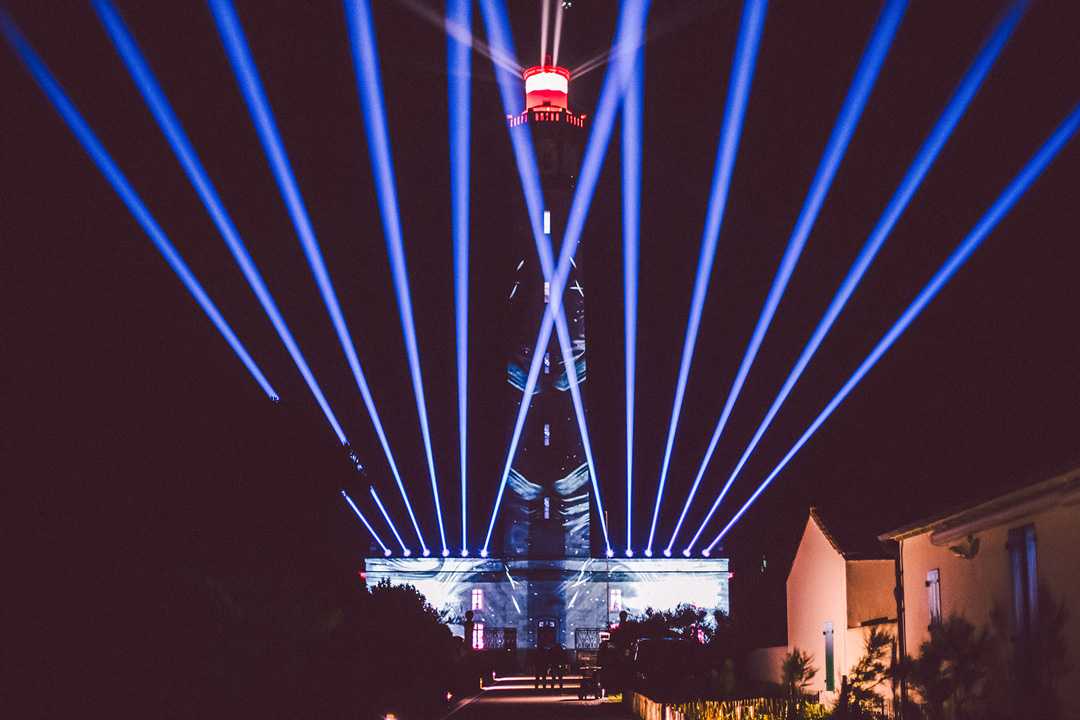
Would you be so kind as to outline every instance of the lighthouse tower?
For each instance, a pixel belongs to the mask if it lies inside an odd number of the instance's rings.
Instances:
[[[509,307],[507,376],[511,418],[515,416],[522,401],[532,403],[508,480],[502,554],[505,558],[550,559],[585,558],[590,556],[591,480],[569,390],[569,379],[556,332],[544,348],[541,374],[532,398],[523,397],[538,327],[547,304],[551,302],[550,289],[539,264],[529,224],[525,221],[515,229],[512,241],[515,251],[507,294]],[[564,68],[547,64],[526,69],[523,73],[527,107],[520,115],[507,117],[513,133],[531,132],[543,191],[543,230],[552,244],[554,257],[558,256],[579,164],[586,117],[572,112],[568,104],[570,73]],[[585,296],[581,264],[574,261],[561,302],[569,328],[578,383],[586,381]]]

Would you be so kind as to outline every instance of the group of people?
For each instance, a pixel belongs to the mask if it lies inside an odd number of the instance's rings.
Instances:
[[[564,679],[567,663],[567,655],[564,647],[560,644],[556,644],[545,648],[536,648],[533,660],[535,676],[535,688],[549,687],[554,688],[557,681],[559,689],[564,687]]]

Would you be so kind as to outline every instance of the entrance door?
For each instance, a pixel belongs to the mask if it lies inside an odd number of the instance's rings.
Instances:
[[[537,621],[537,648],[546,649],[556,646],[556,620],[549,618],[542,618]]]

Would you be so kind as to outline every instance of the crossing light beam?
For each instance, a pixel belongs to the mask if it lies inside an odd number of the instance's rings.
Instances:
[[[916,297],[896,322],[862,362],[857,369],[738,511],[704,550],[706,555],[723,539],[769,485],[880,359],[981,244],[986,237],[1006,215],[1080,128],[1080,104],[1076,104],[1070,113],[1012,181]]]
[[[890,0],[883,9],[860,62],[825,148],[749,342],[747,346],[705,454],[706,459],[695,478],[665,550],[665,555],[669,555],[704,475],[704,469],[714,453],[762,343],[837,173],[877,79],[906,8],[906,0]],[[683,554],[689,555],[689,548]]]
[[[645,555],[651,557],[655,534],[673,448],[712,269],[742,128],[767,8],[767,0],[745,0],[729,82],[724,114],[698,263],[692,294],[691,307],[684,339],[673,405]]]
[[[402,497],[421,547],[427,547],[399,472],[328,271],[316,236],[294,175],[239,19],[230,0],[209,0],[210,5],[223,45],[282,197],[349,366]]]
[[[1022,16],[1027,2],[1022,1],[1014,4],[1009,12],[1004,16],[978,54],[932,129],[844,279],[769,409],[684,552],[689,554],[761,439],[848,301],[928,173],[977,92]],[[712,456],[708,453],[699,467],[697,478],[701,478]]]
[[[279,336],[330,426],[343,446],[349,445],[346,436],[249,252],[173,109],[146,60],[116,9],[109,0],[94,0],[94,7],[109,36],[192,185]]]
[[[385,556],[389,556],[393,553],[382,540],[371,524],[344,489],[340,492],[345,500],[377,543],[382,549]]]
[[[441,508],[441,503],[432,447],[408,275],[383,93],[377,46],[369,0],[346,0],[346,17],[352,54],[363,112],[368,148],[377,191],[382,221],[405,344],[433,496],[443,555],[449,554]]]
[[[11,48],[26,68],[90,157],[188,291],[268,397],[276,403],[279,399],[278,395],[174,246],[142,200],[47,67],[7,13],[0,7],[0,31]]]

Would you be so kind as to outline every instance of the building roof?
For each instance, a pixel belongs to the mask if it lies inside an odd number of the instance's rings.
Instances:
[[[835,550],[846,560],[871,560],[892,559],[889,551],[872,533],[863,531],[858,528],[859,523],[844,523],[839,516],[828,515],[828,520],[818,506],[810,506],[809,514]]]
[[[880,535],[879,540],[901,540],[930,532],[934,533],[943,542],[950,540],[955,535],[963,535],[1006,522],[1014,518],[1048,509],[1058,504],[1080,501],[1080,462],[1047,479],[1032,481],[1030,477],[1018,481],[1011,490],[986,498],[976,499],[962,506],[915,521]]]

